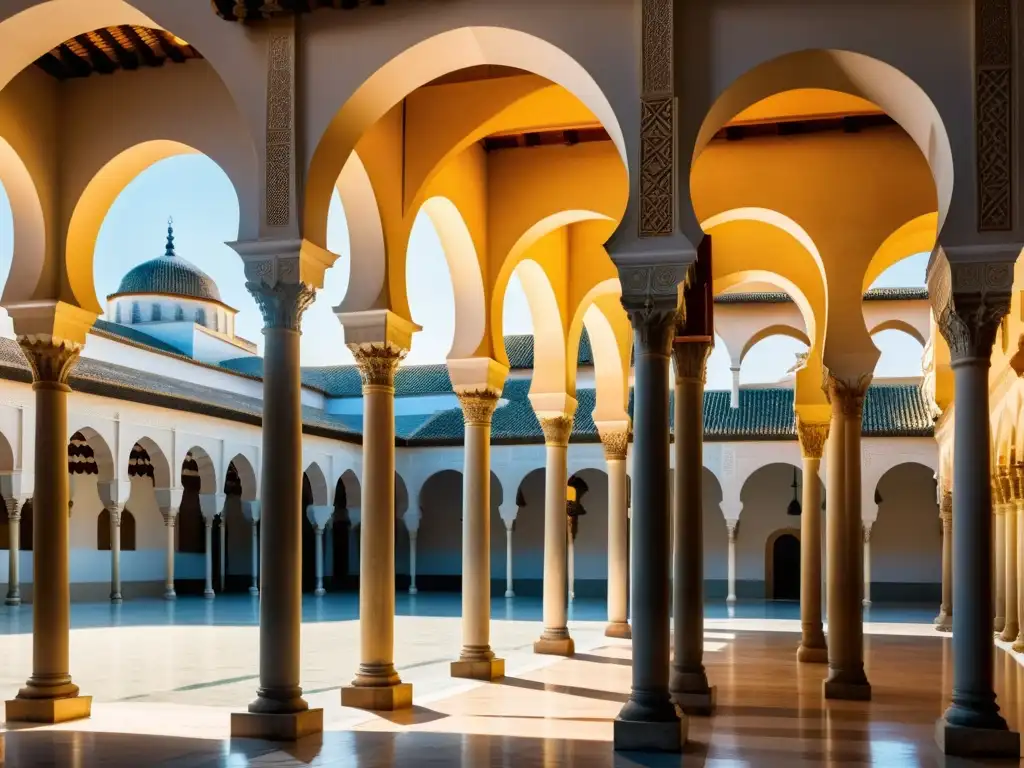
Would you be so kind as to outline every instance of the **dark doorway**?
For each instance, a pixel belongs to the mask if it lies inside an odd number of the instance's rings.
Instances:
[[[332,577],[330,581],[331,588],[336,591],[353,588],[349,572],[349,537],[351,533],[351,526],[346,516],[345,510],[336,508],[335,515],[330,530],[332,538]]]
[[[780,600],[798,601],[800,597],[800,543],[797,537],[791,534],[781,534],[774,540],[772,548],[772,590],[771,599]]]
[[[307,513],[308,507],[314,503],[312,488],[308,476],[303,473],[301,526],[302,530],[302,580],[302,592],[313,592],[315,588],[315,533]]]

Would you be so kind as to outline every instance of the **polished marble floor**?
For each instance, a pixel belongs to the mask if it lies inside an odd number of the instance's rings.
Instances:
[[[932,608],[874,606],[866,616],[868,672],[876,693],[871,703],[823,702],[820,689],[824,668],[794,663],[799,624],[795,604],[740,603],[730,618],[723,604],[709,605],[705,641],[708,676],[718,687],[719,712],[711,719],[691,719],[691,749],[684,757],[615,755],[611,749],[612,721],[629,691],[630,644],[602,637],[604,602],[576,602],[570,624],[579,651],[573,660],[533,656],[531,645],[539,630],[539,599],[495,600],[492,631],[496,651],[507,659],[508,677],[490,685],[450,679],[446,665],[459,646],[458,595],[400,596],[395,660],[405,680],[414,684],[417,706],[410,712],[384,716],[340,708],[338,690],[356,667],[358,630],[352,595],[330,596],[304,605],[302,681],[311,705],[325,708],[325,735],[287,747],[227,739],[229,713],[243,708],[255,693],[257,662],[256,608],[249,597],[222,597],[212,603],[198,599],[128,602],[116,611],[105,605],[73,606],[72,670],[83,691],[96,697],[91,720],[54,727],[13,730],[6,734],[7,766],[222,766],[226,767],[308,765],[378,767],[407,766],[667,766],[967,765],[943,761],[932,743],[932,725],[943,709],[950,684],[950,641],[927,624]],[[0,612],[0,696],[10,697],[22,682],[30,665],[30,606]],[[1014,727],[1023,727],[1024,670],[1011,655],[999,651],[995,664],[1001,704]]]

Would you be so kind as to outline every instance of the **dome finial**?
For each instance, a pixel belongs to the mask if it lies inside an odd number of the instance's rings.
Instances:
[[[173,226],[173,217],[169,217],[168,219],[167,238],[165,252],[165,257],[171,257],[175,256]]]

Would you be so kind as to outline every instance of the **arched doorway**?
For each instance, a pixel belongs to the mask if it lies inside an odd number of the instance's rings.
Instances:
[[[767,595],[771,600],[800,601],[800,541],[796,532],[785,530],[775,533],[769,540],[766,555],[766,577]]]

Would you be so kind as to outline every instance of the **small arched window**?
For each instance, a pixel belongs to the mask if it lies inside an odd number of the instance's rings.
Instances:
[[[206,326],[206,312],[204,308],[197,308],[195,314],[195,322],[202,326]]]
[[[185,318],[183,306],[178,305],[175,310],[175,321],[184,321]]]
[[[160,303],[154,303],[152,306],[151,315],[151,319],[153,322],[157,322],[161,321],[162,317],[162,312]]]
[[[131,318],[131,323],[134,324],[141,323],[142,321],[140,304],[137,301],[132,303]]]

